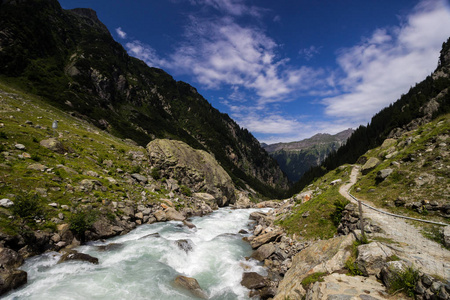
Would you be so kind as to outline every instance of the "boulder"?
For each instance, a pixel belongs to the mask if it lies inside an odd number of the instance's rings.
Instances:
[[[392,283],[399,275],[399,274],[404,272],[409,267],[407,263],[403,261],[393,261],[385,263],[385,264],[381,270],[379,277],[385,286],[389,289],[391,288]]]
[[[394,252],[389,248],[381,243],[377,242],[373,242],[371,243],[358,246],[358,256],[356,262],[359,269],[360,269],[364,276],[374,275],[378,275],[385,263],[388,257],[394,255]]]
[[[333,273],[335,271],[343,269],[346,261],[351,255],[350,247],[354,241],[354,236],[350,234],[351,235],[341,236],[327,240],[319,241],[304,249],[294,256],[292,262],[292,266],[286,273],[279,285],[277,294],[273,300],[282,300],[287,298],[294,299],[302,299],[306,292],[302,286],[301,283],[304,278],[314,273],[319,272]]]
[[[254,238],[250,243],[253,249],[255,249],[259,247],[264,244],[274,241],[283,233],[282,230],[278,229],[262,234]]]
[[[259,289],[263,288],[267,286],[267,282],[266,278],[259,274],[255,272],[245,272],[243,275],[242,279],[241,284],[242,285],[249,289]]]
[[[32,164],[27,167],[27,169],[39,171],[44,172],[48,167],[42,164],[36,163],[37,164]]]
[[[27,274],[25,271],[19,270],[11,270],[1,269],[0,272],[0,296],[6,293],[11,290],[19,287],[27,283]]]
[[[95,233],[98,236],[95,238],[99,239],[108,238],[116,235],[116,231],[113,230],[113,225],[109,224],[109,222],[104,218],[100,218],[99,220],[95,221],[92,225],[92,229]]]
[[[59,263],[65,262],[68,261],[83,261],[95,264],[98,264],[98,258],[94,257],[84,253],[80,253],[75,250],[70,250],[70,251],[66,253],[62,256],[58,262]]]
[[[58,153],[63,154],[65,151],[63,144],[58,140],[55,138],[48,138],[50,139],[42,140],[40,143],[41,146],[46,148],[50,150]]]
[[[133,173],[132,175],[131,173],[131,177],[138,181],[139,182],[146,184],[148,182],[148,178],[145,176],[137,173]]]
[[[190,188],[194,192],[204,191],[214,196],[216,202],[218,206],[224,206],[230,204],[234,204],[236,199],[235,194],[235,188],[232,179],[224,169],[219,164],[212,155],[205,151],[194,149],[185,143],[180,141],[163,139],[156,139],[147,144],[147,150],[149,154],[152,167],[157,167],[163,175],[167,176]]]
[[[22,265],[23,261],[23,258],[20,254],[13,250],[8,248],[0,248],[0,269],[13,269],[17,268]]]
[[[387,168],[388,169],[383,169],[377,172],[377,174],[376,178],[378,181],[382,181],[386,179],[387,177],[393,173],[393,169]]]
[[[176,245],[182,250],[183,250],[187,253],[193,250],[194,243],[191,240],[187,239],[183,239],[175,241]]]
[[[195,229],[196,227],[194,224],[186,220],[183,220],[183,225],[189,228],[190,229]]]
[[[185,277],[187,276],[185,276],[180,275],[175,278],[174,284],[178,286],[189,291],[190,292],[195,296],[202,299],[208,299],[208,296],[205,291],[203,291],[198,282],[195,278]]]
[[[252,253],[251,258],[261,261],[263,261],[275,252],[276,248],[273,243],[268,243],[270,244],[265,244],[261,246],[256,250]]]
[[[26,150],[26,149],[25,145],[21,144],[15,144],[15,148],[19,150]]]
[[[368,173],[376,167],[380,162],[380,160],[374,157],[370,157],[365,164],[361,167],[361,171],[363,175],[367,174]]]
[[[177,211],[173,208],[169,208],[165,210],[166,219],[169,221],[181,221],[185,220],[185,218],[181,213]]]
[[[154,213],[154,216],[158,222],[166,221],[167,219],[166,214],[163,210],[159,210]]]

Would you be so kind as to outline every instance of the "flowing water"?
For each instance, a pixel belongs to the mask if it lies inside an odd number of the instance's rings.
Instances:
[[[28,284],[6,296],[6,299],[110,299],[172,299],[196,299],[192,294],[175,286],[173,282],[176,276],[181,275],[195,278],[211,299],[248,299],[248,290],[240,284],[243,272],[253,271],[265,275],[262,266],[253,260],[248,261],[244,258],[250,255],[252,251],[248,243],[242,241],[242,235],[237,233],[242,229],[249,229],[249,215],[255,209],[235,210],[224,208],[204,217],[198,217],[191,219],[197,228],[191,230],[175,221],[141,226],[126,235],[110,239],[105,242],[96,242],[76,248],[80,252],[87,253],[99,259],[99,264],[95,265],[85,262],[68,262],[57,264],[61,254],[54,252],[44,254],[27,260],[21,268],[28,272]],[[176,241],[183,240],[184,250]],[[109,244],[111,248],[106,250],[101,247]],[[159,233],[159,237],[153,234]]]

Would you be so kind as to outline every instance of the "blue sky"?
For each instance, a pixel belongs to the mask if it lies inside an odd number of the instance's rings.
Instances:
[[[448,0],[339,0],[314,1],[310,0],[144,0],[59,0],[63,8],[88,7],[96,10],[100,20],[108,27],[116,41],[120,42],[130,55],[141,59],[151,66],[162,68],[175,78],[190,83],[215,107],[231,116],[239,125],[248,129],[263,143],[298,141],[318,133],[334,133],[368,123],[374,114],[397,99],[436,68],[442,43],[450,36],[450,5]]]

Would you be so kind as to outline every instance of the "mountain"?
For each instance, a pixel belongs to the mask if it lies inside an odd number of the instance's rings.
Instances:
[[[331,152],[336,150],[344,144],[348,138],[354,131],[353,129],[348,129],[333,135],[320,133],[313,136],[313,137],[296,142],[284,143],[278,143],[269,145],[265,144],[260,144],[269,154],[271,156],[276,159],[281,168],[292,182],[298,181],[304,173],[312,167],[320,165]]]
[[[410,88],[410,90],[396,101],[373,116],[370,123],[366,126],[360,126],[349,138],[344,146],[340,147],[337,151],[330,154],[320,166],[311,168],[304,175],[292,188],[288,194],[292,194],[300,191],[315,179],[340,166],[347,163],[354,163],[365,153],[371,149],[381,146],[385,139],[389,137],[399,137],[403,132],[417,129],[421,125],[426,124],[437,117],[450,112],[450,38],[443,43],[437,67],[435,71],[421,82]]]
[[[10,84],[40,96],[51,104],[121,138],[130,138],[143,147],[156,138],[167,138],[183,141],[195,149],[204,150],[212,154],[239,187],[244,188],[248,186],[265,195],[276,196],[277,192],[288,188],[288,180],[276,163],[260,146],[259,142],[247,130],[242,128],[227,115],[214,108],[189,84],[175,80],[163,70],[147,66],[144,62],[129,56],[120,44],[114,41],[106,26],[99,21],[94,11],[90,9],[63,10],[57,0],[23,0],[19,1],[5,0],[0,3],[0,78]]]

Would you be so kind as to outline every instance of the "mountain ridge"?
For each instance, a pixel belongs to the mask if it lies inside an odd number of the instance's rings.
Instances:
[[[206,150],[214,155],[238,186],[245,188],[247,184],[262,194],[274,196],[288,187],[288,180],[272,158],[261,148],[259,143],[248,130],[242,128],[227,115],[219,112],[189,84],[176,80],[163,70],[147,66],[144,62],[129,56],[121,45],[115,41],[92,9],[63,10],[56,0],[26,0],[22,1],[5,1],[1,2],[0,21],[0,75],[9,82],[45,98],[48,102],[122,138],[131,138],[143,147],[154,138],[170,138],[184,141],[194,148]]]

